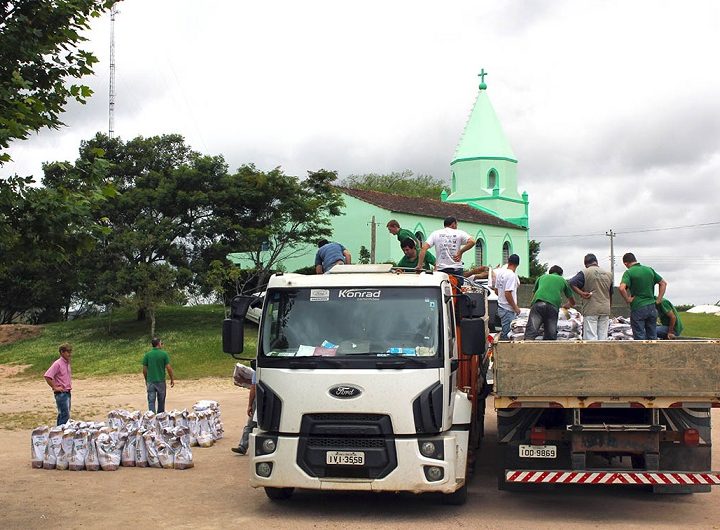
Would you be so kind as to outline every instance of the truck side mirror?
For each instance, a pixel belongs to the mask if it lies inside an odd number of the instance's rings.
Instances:
[[[460,321],[461,345],[462,353],[466,355],[484,355],[486,343],[485,322],[485,318],[465,318]]]
[[[244,346],[244,319],[250,305],[257,297],[240,295],[234,297],[231,302],[230,317],[225,319],[224,318],[222,331],[223,351],[229,354],[235,354],[242,353]]]
[[[469,293],[461,293],[456,300],[456,320],[460,321],[466,318],[479,318],[484,317],[486,312],[485,295],[483,292],[471,292]]]

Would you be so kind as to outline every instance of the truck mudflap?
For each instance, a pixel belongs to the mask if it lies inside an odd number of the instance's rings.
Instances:
[[[680,471],[601,471],[527,470],[505,470],[505,482],[510,483],[562,484],[623,485],[664,486],[709,486],[720,485],[720,472],[716,471],[701,472],[693,471],[686,472]]]

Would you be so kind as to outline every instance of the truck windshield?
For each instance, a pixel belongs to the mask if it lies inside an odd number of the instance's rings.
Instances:
[[[267,357],[302,357],[321,356],[344,357],[355,356],[390,357],[394,356],[435,357],[440,353],[440,321],[441,315],[440,290],[431,288],[380,288],[287,289],[267,291],[262,328],[260,355]]]

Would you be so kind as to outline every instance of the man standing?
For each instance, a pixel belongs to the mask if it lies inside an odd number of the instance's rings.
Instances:
[[[668,299],[663,299],[661,303],[656,305],[656,309],[658,313],[658,317],[660,324],[657,328],[657,337],[661,339],[673,339],[680,336],[684,328],[684,327],[677,311],[673,304]]]
[[[463,274],[463,263],[461,259],[462,254],[471,248],[475,246],[475,240],[465,232],[457,229],[457,219],[451,216],[444,219],[444,229],[433,231],[423,245],[418,258],[417,270],[422,270],[425,262],[427,252],[431,246],[435,246],[436,262],[436,270],[449,274],[454,275],[460,279],[461,283],[464,281]]]
[[[524,340],[535,340],[540,333],[538,328],[543,324],[543,340],[557,340],[557,325],[559,309],[563,293],[569,301],[564,307],[571,307],[575,305],[575,301],[572,295],[572,291],[563,276],[563,269],[555,264],[549,269],[548,273],[538,277],[534,287],[534,296],[531,302],[531,308],[525,333]]]
[[[607,340],[610,314],[611,315],[612,275],[599,267],[595,254],[589,253],[584,258],[585,269],[580,271],[568,282],[570,286],[583,300],[582,308],[583,320],[583,340]]]
[[[626,253],[623,257],[623,262],[627,269],[624,273],[619,288],[620,293],[631,308],[631,326],[635,340],[657,340],[657,313],[656,306],[662,303],[667,284],[653,269],[638,263],[633,253]],[[656,299],[654,293],[654,285],[658,283],[658,294]]]
[[[146,383],[148,403],[148,410],[159,413],[164,412],[165,408],[166,390],[165,373],[166,369],[170,379],[170,386],[174,388],[174,375],[173,370],[170,364],[170,359],[168,353],[162,349],[163,343],[159,338],[153,338],[151,342],[153,348],[145,354],[142,361],[143,367],[143,373]]]
[[[330,242],[325,239],[318,240],[318,250],[315,259],[316,274],[322,274],[327,272],[337,264],[351,264],[351,254],[345,247],[338,243]]]
[[[511,328],[511,323],[520,313],[520,309],[517,303],[517,291],[519,283],[519,279],[515,271],[519,265],[520,259],[518,255],[513,254],[508,257],[507,267],[498,269],[495,276],[495,288],[498,295],[498,314],[500,318],[502,327],[501,340],[508,340]]]
[[[57,418],[57,425],[64,425],[70,418],[72,381],[71,368],[72,347],[69,343],[64,343],[59,346],[59,351],[60,357],[56,360],[53,363],[45,373],[44,377],[47,383],[53,390],[58,413]]]
[[[398,267],[406,269],[415,269],[419,258],[414,238],[406,238],[401,243],[401,247],[404,255],[398,263]],[[435,263],[435,259],[431,254],[427,253],[424,265],[424,270],[433,270]]]
[[[249,445],[249,435],[257,425],[255,416],[256,410],[256,372],[253,370],[248,401],[247,413],[248,419],[242,433],[238,446],[231,448],[232,452],[242,455],[246,455]]]

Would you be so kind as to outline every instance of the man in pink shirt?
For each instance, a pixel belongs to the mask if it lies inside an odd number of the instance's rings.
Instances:
[[[72,381],[71,370],[71,364],[72,348],[70,344],[65,343],[60,345],[59,350],[60,356],[50,367],[44,375],[45,379],[54,392],[58,412],[57,421],[57,425],[64,425],[70,418]]]

